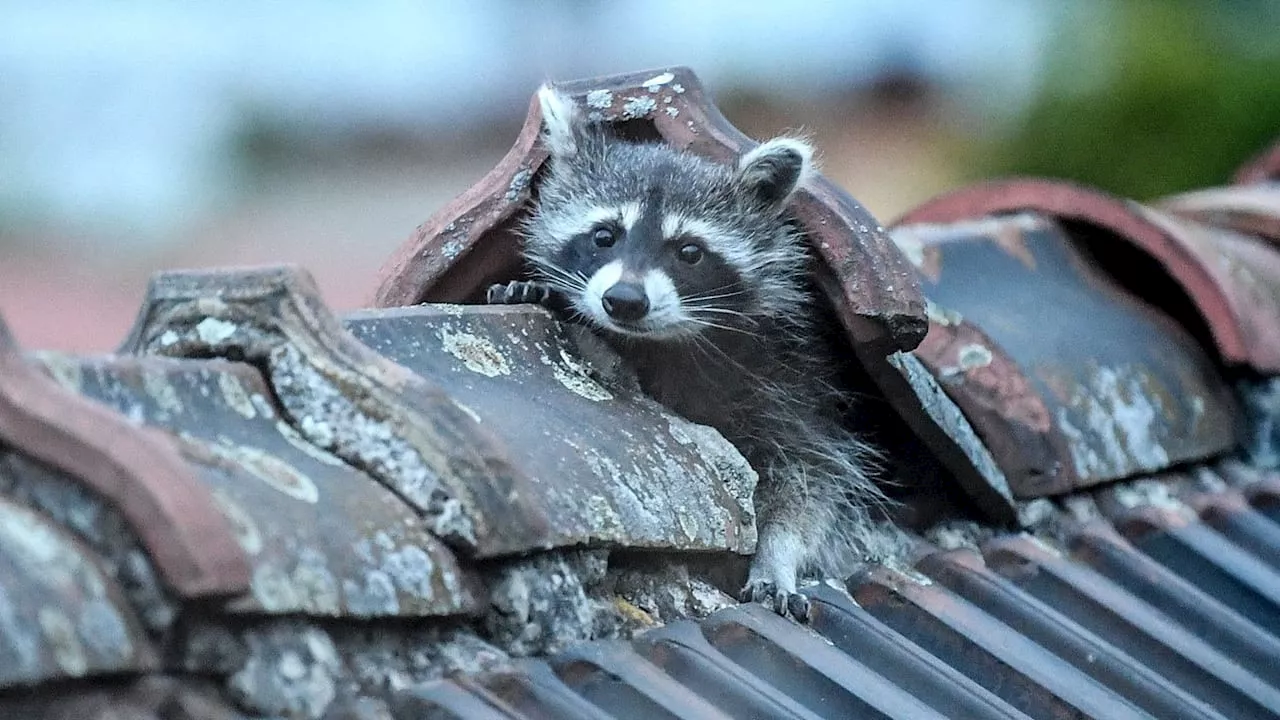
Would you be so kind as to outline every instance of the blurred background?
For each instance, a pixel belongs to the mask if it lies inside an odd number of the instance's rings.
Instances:
[[[54,0],[0,0],[0,313],[25,347],[107,351],[123,339],[153,270],[174,267],[293,262],[308,266],[332,307],[347,310],[368,300],[381,262],[433,211],[481,177],[509,149],[538,83],[679,64],[692,66],[730,120],[756,138],[799,127],[817,139],[827,173],[885,222],[934,194],[974,180],[1013,173],[1069,177],[1137,200],[1224,182],[1233,168],[1280,135],[1280,3],[1273,0],[858,0],[709,0],[476,0],[445,2],[300,0],[203,2]]]

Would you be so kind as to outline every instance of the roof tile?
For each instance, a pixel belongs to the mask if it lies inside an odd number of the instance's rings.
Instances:
[[[1234,397],[1196,341],[1158,310],[1130,296],[1074,245],[1067,231],[1054,221],[1029,213],[943,225],[899,225],[892,235],[916,263],[931,309],[930,333],[914,352],[973,424],[1000,466],[1015,496],[1025,498],[1054,494],[1218,455],[1238,444],[1232,420],[1238,413]]]
[[[0,660],[0,688],[34,684],[71,677],[158,670],[159,658],[122,590],[102,566],[100,558],[63,529],[30,508],[0,496]],[[6,483],[0,467],[0,488]]]
[[[539,509],[528,506],[530,480],[492,434],[439,388],[358,342],[324,304],[309,274],[292,266],[244,270],[173,272],[154,277],[136,325],[123,347],[129,351],[181,357],[220,356],[245,359],[260,366],[284,410],[283,416],[303,438],[370,474],[427,517],[433,534],[463,552],[483,556],[522,551],[542,545],[548,529]],[[500,519],[483,512],[484,507],[506,510]]]
[[[895,225],[955,222],[1020,211],[1031,211],[1067,223],[1076,223],[1102,230],[1149,255],[1178,284],[1210,330],[1219,355],[1228,363],[1248,365],[1261,372],[1280,372],[1280,335],[1273,331],[1280,323],[1280,253],[1268,242],[1220,228],[1214,228],[1069,183],[1037,179],[1019,179],[978,184],[945,194],[909,211]],[[1116,264],[1105,269],[1123,278],[1132,268]],[[1174,308],[1160,308],[1172,314]]]
[[[136,422],[169,432],[221,512],[232,519],[237,538],[252,567],[251,592],[231,605],[238,612],[297,613],[336,616],[421,616],[474,611],[478,581],[458,563],[452,552],[433,536],[415,511],[371,478],[304,440],[279,414],[260,372],[247,364],[222,361],[120,356],[87,358],[42,354],[39,359],[71,389],[128,415]]]
[[[246,558],[208,490],[201,486],[172,443],[158,433],[139,428],[105,407],[66,391],[24,357],[0,321],[0,441],[82,483],[125,516],[140,537],[167,583],[184,596],[233,595],[248,586],[249,572]]]
[[[538,543],[544,547],[583,544],[617,544],[632,547],[751,552],[755,545],[754,512],[751,497],[756,475],[738,452],[717,433],[672,414],[647,397],[610,348],[584,328],[564,325],[540,308],[491,306],[424,306],[410,308],[364,311],[347,316],[345,326],[357,339],[436,386],[446,388],[452,401],[469,413],[500,442],[512,465],[518,464],[530,481],[523,492],[524,512],[539,512],[547,529]],[[509,500],[481,508],[483,515],[497,520],[512,513]]]

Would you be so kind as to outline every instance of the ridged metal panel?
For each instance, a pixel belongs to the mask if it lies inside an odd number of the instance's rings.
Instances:
[[[941,551],[925,546],[914,567],[873,567],[849,579],[848,590],[822,584],[807,589],[814,610],[808,626],[787,621],[754,604],[727,608],[698,623],[684,620],[649,632],[629,643],[618,641],[583,644],[546,661],[525,660],[515,670],[448,679],[405,690],[397,700],[406,717],[599,718],[1104,718],[1234,719],[1280,717],[1280,581],[1274,549],[1280,536],[1274,480],[1203,496],[1177,508],[1133,510],[1109,522],[1096,521],[1071,529],[1060,546],[1023,534],[998,537],[976,550]]]

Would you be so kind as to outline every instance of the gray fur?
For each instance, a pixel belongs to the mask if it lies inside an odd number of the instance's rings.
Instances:
[[[543,91],[550,165],[540,187],[537,207],[526,227],[526,256],[542,280],[615,346],[636,371],[649,395],[688,419],[715,427],[740,449],[761,476],[755,498],[759,516],[760,541],[743,594],[788,615],[807,616],[807,600],[796,594],[799,575],[847,576],[860,562],[896,553],[901,535],[873,517],[873,507],[886,501],[871,477],[877,453],[844,426],[839,407],[847,399],[835,386],[836,376],[846,354],[819,331],[820,306],[807,274],[809,259],[806,240],[785,206],[812,171],[809,145],[793,138],[776,138],[744,156],[736,166],[724,166],[658,143],[630,143],[608,137],[602,128],[585,124],[569,100]],[[681,314],[656,331],[621,332],[584,298],[588,280],[603,264],[620,259],[630,268],[648,269],[674,278]],[[691,272],[671,257],[683,242],[696,242],[708,253],[696,281],[715,286],[695,294],[681,284]],[[653,223],[644,227],[645,212],[657,205],[665,221],[684,217],[703,233],[654,237]],[[621,244],[604,249],[587,243],[593,226],[580,220],[615,216]],[[511,293],[491,292],[498,302]]]

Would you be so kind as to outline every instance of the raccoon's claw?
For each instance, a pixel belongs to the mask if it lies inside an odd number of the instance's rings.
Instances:
[[[740,602],[756,602],[764,605],[783,617],[791,617],[800,622],[805,622],[809,619],[810,611],[810,603],[808,598],[802,594],[785,590],[775,583],[762,579],[750,580],[740,593]]]
[[[495,284],[490,286],[487,291],[486,300],[488,304],[545,304],[551,297],[551,288],[543,283],[527,281],[514,281],[504,284]]]

